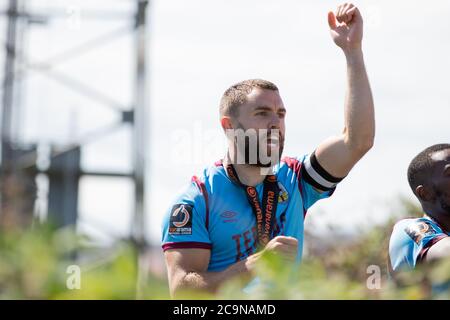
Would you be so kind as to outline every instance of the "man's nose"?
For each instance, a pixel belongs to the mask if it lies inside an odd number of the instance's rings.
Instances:
[[[275,115],[271,117],[271,120],[269,124],[269,128],[272,129],[280,129],[281,120],[280,119],[278,116],[278,115],[275,114]]]

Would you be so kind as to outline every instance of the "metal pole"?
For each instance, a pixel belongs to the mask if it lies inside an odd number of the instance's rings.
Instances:
[[[146,56],[146,12],[148,0],[139,0],[136,21],[136,57],[137,61],[136,70],[136,96],[134,110],[133,154],[135,186],[135,207],[133,231],[134,239],[141,243],[145,243],[144,226],[144,198],[145,192],[144,187],[146,152],[147,148],[145,142],[149,138],[146,134]]]
[[[134,109],[133,152],[135,188],[135,209],[132,229],[132,236],[137,243],[138,251],[138,270],[136,288],[136,295],[137,299],[143,299],[143,291],[142,289],[146,282],[147,278],[145,252],[146,247],[145,234],[145,208],[144,204],[145,188],[145,176],[146,158],[145,154],[147,147],[145,143],[148,139],[146,132],[147,115],[146,112],[146,93],[147,89],[146,64],[146,56],[147,52],[146,47],[147,36],[146,29],[146,19],[147,9],[149,2],[148,0],[138,0],[136,20],[136,93]]]
[[[18,0],[9,0],[8,19],[8,23],[6,39],[6,50],[5,69],[5,73],[3,85],[4,89],[2,100],[2,123],[1,127],[2,153],[2,171],[4,172],[11,164],[12,157],[10,143],[11,143],[12,117],[12,113],[14,90],[14,77],[16,53],[17,24],[18,8]]]
[[[1,155],[0,178],[0,192],[1,196],[0,211],[0,215],[2,224],[6,222],[9,209],[7,209],[11,204],[9,200],[12,196],[8,189],[7,183],[11,183],[13,164],[13,152],[11,144],[12,131],[12,112],[14,92],[14,78],[16,51],[18,0],[10,0],[7,14],[8,18],[8,22],[6,38],[6,48],[5,73],[3,85],[2,108],[1,133]]]

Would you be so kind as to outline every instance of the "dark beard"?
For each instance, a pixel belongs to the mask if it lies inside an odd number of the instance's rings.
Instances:
[[[440,198],[439,201],[442,208],[447,214],[449,217],[450,215],[450,204],[449,204],[442,198]]]
[[[284,136],[280,134],[279,139],[279,145],[278,156],[275,162],[271,161],[267,163],[263,163],[260,158],[260,151],[261,145],[259,139],[256,139],[256,163],[251,163],[251,160],[255,157],[251,157],[250,138],[246,136],[245,138],[244,153],[244,160],[246,165],[264,168],[269,168],[280,162],[281,157],[284,147]],[[238,127],[235,129],[241,129],[245,131],[248,130],[243,127],[241,123],[238,122]],[[270,137],[271,135],[271,130],[267,128],[267,136]],[[268,157],[272,156],[271,152],[267,151],[266,153]],[[237,162],[237,159],[236,159],[238,152],[233,153],[236,155],[234,161]],[[237,143],[235,140],[235,148],[237,148]],[[263,147],[267,149],[267,145]],[[237,151],[239,150],[234,150]]]
[[[444,192],[440,190],[435,186],[433,186],[433,187],[435,194],[436,197],[441,207],[446,213],[450,218],[450,203],[449,203],[445,200],[449,198],[446,196],[445,192]]]

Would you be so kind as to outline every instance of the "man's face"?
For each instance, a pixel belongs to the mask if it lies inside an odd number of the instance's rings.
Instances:
[[[446,149],[435,153],[431,157],[434,163],[433,170],[431,177],[431,181],[433,186],[433,190],[435,194],[435,198],[438,205],[450,216],[450,149]]]
[[[232,120],[233,128],[246,130],[253,129],[258,133],[257,147],[252,149],[247,143],[245,147],[246,153],[259,151],[259,148],[264,147],[267,149],[267,155],[270,157],[276,151],[280,158],[284,147],[285,125],[285,117],[286,111],[278,91],[255,88],[247,97],[247,103],[239,107],[238,116]],[[264,166],[258,157],[258,161],[257,165]],[[274,134],[274,130],[278,130],[278,135]],[[264,133],[264,130],[267,130],[267,134],[258,135]]]

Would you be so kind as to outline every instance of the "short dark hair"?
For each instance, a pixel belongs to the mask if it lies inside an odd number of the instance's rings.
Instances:
[[[226,90],[221,99],[220,106],[220,112],[221,116],[225,115],[234,117],[238,115],[238,107],[246,103],[247,99],[247,95],[251,93],[254,88],[259,88],[269,90],[278,91],[278,87],[273,83],[269,81],[260,79],[252,79],[248,80],[242,81],[233,85]]]
[[[432,167],[432,160],[431,158],[434,153],[444,150],[450,149],[450,144],[437,144],[427,148],[414,157],[409,166],[407,174],[409,184],[414,194],[416,194],[415,189],[416,191],[417,186],[425,184],[427,181],[427,177],[429,177],[431,173]]]

